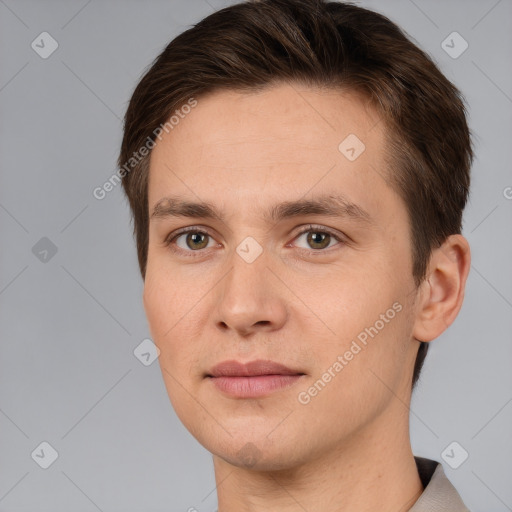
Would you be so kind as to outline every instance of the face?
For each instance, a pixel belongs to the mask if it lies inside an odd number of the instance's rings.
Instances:
[[[364,435],[368,438],[392,423],[398,395],[407,401],[417,345],[411,341],[415,297],[408,218],[405,206],[386,178],[384,127],[377,114],[355,94],[281,84],[257,93],[215,92],[197,99],[197,106],[157,143],[151,155],[149,186],[150,229],[148,255],[143,298],[151,334],[160,351],[159,361],[170,400],[182,423],[211,453],[232,464],[262,469],[290,467],[345,447]]]

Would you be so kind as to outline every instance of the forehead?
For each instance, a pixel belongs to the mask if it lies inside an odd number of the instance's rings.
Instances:
[[[187,114],[180,116],[179,122],[168,133],[164,133],[152,151],[150,163],[149,198],[150,209],[167,193],[212,201],[216,198],[223,201],[236,196],[239,206],[264,200],[296,199],[310,192],[328,193],[336,190],[350,196],[353,202],[370,203],[382,195],[382,188],[386,186],[384,154],[384,124],[372,106],[359,95],[347,91],[306,87],[295,84],[281,84],[256,92],[240,92],[221,90],[197,98],[197,105]]]
[[[333,149],[337,150],[338,144],[345,136],[355,132],[367,144],[376,145],[381,137],[383,128],[378,113],[363,96],[354,92],[331,89],[307,87],[285,83],[271,86],[259,92],[238,92],[230,90],[219,90],[198,98],[196,107],[179,119],[174,115],[174,122],[179,121],[164,138],[175,139],[178,146],[186,138],[188,148],[197,148],[222,146],[224,158],[229,156],[228,146],[243,145],[247,146],[265,144],[269,150],[284,151],[292,146],[300,146],[306,143],[308,149],[318,150]]]

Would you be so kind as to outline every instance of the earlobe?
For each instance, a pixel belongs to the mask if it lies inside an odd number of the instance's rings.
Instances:
[[[427,275],[424,281],[420,286],[419,300],[416,318],[413,330],[413,335],[415,339],[428,342],[436,338],[452,324],[460,310],[463,301],[466,281],[470,266],[470,249],[467,240],[459,234],[449,236],[441,246],[433,251],[430,260]]]

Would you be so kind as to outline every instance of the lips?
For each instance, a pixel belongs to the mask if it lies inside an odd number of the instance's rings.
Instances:
[[[291,386],[303,377],[304,373],[273,361],[259,360],[243,363],[233,360],[220,363],[213,367],[206,377],[214,384],[215,388],[231,398],[258,398],[266,396],[276,391],[282,390]]]
[[[304,373],[287,367],[284,365],[271,361],[261,360],[257,360],[246,363],[241,363],[234,360],[221,362],[214,367],[208,375],[210,377],[248,377],[268,375],[302,375]]]

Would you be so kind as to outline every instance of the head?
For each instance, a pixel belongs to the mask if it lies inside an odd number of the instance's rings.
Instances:
[[[161,53],[137,85],[127,109],[119,166],[132,213],[141,275],[144,280],[144,303],[152,336],[161,352],[159,360],[171,401],[186,427],[211,451],[237,463],[241,448],[252,442],[268,465],[280,466],[279,451],[288,462],[301,434],[317,432],[318,441],[307,444],[311,454],[349,437],[386,413],[395,395],[408,397],[417,381],[429,344],[451,324],[460,309],[469,265],[469,248],[461,233],[462,215],[469,191],[469,172],[473,155],[462,95],[426,55],[387,17],[350,4],[317,0],[265,0],[238,4],[218,11],[174,39]],[[268,396],[242,400],[226,396],[212,385],[208,376],[214,364],[227,360],[271,359],[303,373],[295,385]],[[295,411],[280,434],[266,435],[284,417],[283,410]],[[332,426],[320,434],[317,418],[322,417]],[[348,411],[340,427],[340,411]],[[185,227],[193,228],[189,234],[178,231]]]

